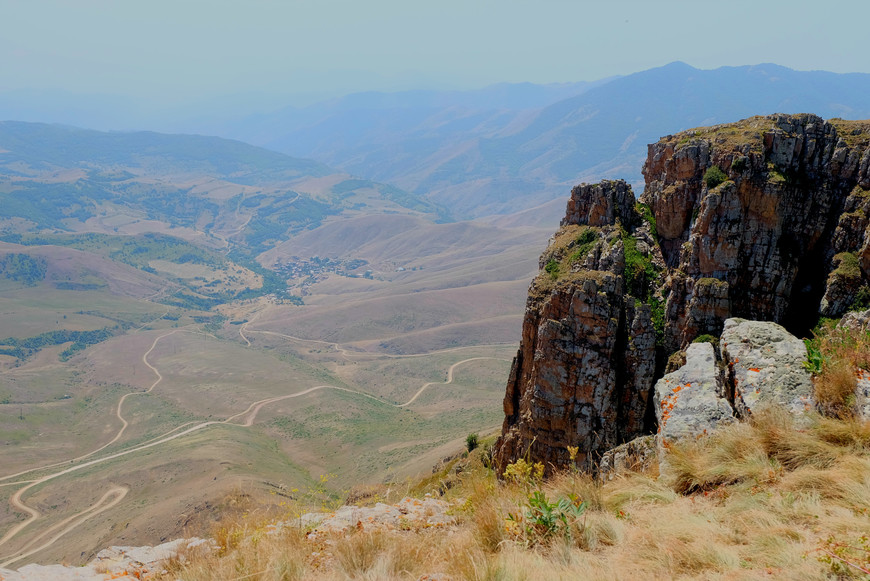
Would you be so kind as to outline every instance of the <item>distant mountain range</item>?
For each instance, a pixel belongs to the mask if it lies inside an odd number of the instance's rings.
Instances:
[[[246,115],[204,109],[198,117],[168,117],[161,123],[144,116],[128,101],[104,98],[94,102],[106,107],[102,114],[80,98],[64,109],[46,94],[30,101],[25,94],[0,93],[0,118],[18,115],[33,119],[42,111],[50,119],[126,127],[142,124],[166,130],[218,135],[301,158],[309,158],[338,170],[320,167],[314,162],[295,160],[309,173],[340,171],[394,187],[415,197],[417,210],[440,211],[441,218],[464,219],[523,211],[563,197],[577,182],[619,177],[641,187],[641,169],[647,145],[667,134],[693,127],[734,121],[758,114],[812,112],[826,118],[870,118],[870,74],[838,74],[821,71],[797,71],[773,64],[701,70],[679,62],[637,73],[593,82],[551,85],[503,84],[472,91],[410,91],[394,93],[358,93],[300,108],[288,107],[268,114]],[[257,150],[262,163],[289,162]],[[225,153],[242,151],[239,144],[217,148]]]
[[[667,134],[693,127],[733,121],[750,116],[778,112],[812,112],[826,118],[870,118],[870,74],[838,74],[821,71],[797,71],[772,64],[700,70],[678,61],[669,65],[591,85],[567,86],[575,95],[534,108],[535,99],[516,96],[518,92],[534,93],[531,88],[512,86],[510,96],[487,93],[440,99],[431,94],[356,94],[333,103],[248,119],[226,128],[230,136],[295,155],[316,159],[354,174],[394,184],[447,206],[459,218],[520,211],[565,195],[576,182],[621,177],[638,185],[642,184],[641,168],[648,144]],[[540,91],[537,100],[558,94]]]

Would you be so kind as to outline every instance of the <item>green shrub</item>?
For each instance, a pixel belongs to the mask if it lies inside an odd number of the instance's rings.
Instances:
[[[576,244],[580,245],[584,245],[593,242],[597,241],[598,237],[596,230],[588,226],[582,230],[582,232],[576,237]]]
[[[466,446],[469,453],[474,450],[478,447],[479,443],[479,437],[477,433],[470,433],[466,438]]]
[[[650,305],[652,322],[656,333],[656,345],[661,346],[664,342],[665,314],[665,302],[655,297],[650,297],[646,303]]]
[[[554,280],[558,278],[560,273],[560,265],[558,261],[552,259],[545,265],[545,270]]]
[[[645,301],[649,298],[653,281],[655,280],[657,274],[650,258],[642,254],[637,248],[637,242],[636,237],[624,232],[623,238],[625,266],[624,273],[625,281],[628,292],[633,296]]]
[[[805,369],[814,375],[819,375],[822,370],[824,362],[824,358],[820,351],[818,339],[805,339],[804,342],[807,349],[807,361],[804,362]]]
[[[863,311],[870,308],[870,287],[864,285],[857,292],[854,300],[848,309],[850,311]]]
[[[574,264],[580,260],[585,259],[589,252],[595,245],[599,239],[597,229],[587,226],[576,236],[574,243],[575,244],[573,252],[568,256],[568,264]]]
[[[584,514],[588,506],[587,502],[581,500],[574,494],[560,498],[554,502],[548,501],[544,492],[536,489],[528,498],[525,513],[521,515],[508,514],[508,520],[517,525],[522,531],[528,544],[535,545],[543,542],[558,534],[570,539],[572,532],[572,528],[576,526],[580,517]]]
[[[862,275],[859,260],[856,254],[851,252],[843,252],[834,256],[834,263],[838,265],[834,273],[835,275],[843,278],[852,279],[860,279]]]
[[[637,203],[635,206],[636,211],[641,214],[642,218],[649,224],[650,228],[650,232],[654,239],[657,239],[657,233],[656,220],[654,215],[651,209],[647,204]]]
[[[704,181],[709,189],[713,189],[728,179],[727,175],[717,166],[714,165],[707,169],[703,177]]]
[[[720,343],[719,338],[709,334],[702,334],[695,338],[691,343],[708,343],[713,344],[714,348],[718,349]]]

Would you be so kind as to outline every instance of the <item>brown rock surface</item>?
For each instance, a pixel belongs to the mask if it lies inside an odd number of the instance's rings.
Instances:
[[[649,205],[656,218],[661,247],[667,264],[674,269],[664,293],[668,295],[665,347],[672,352],[700,333],[720,333],[723,320],[729,316],[776,321],[797,332],[810,328],[828,286],[834,285],[824,316],[840,316],[851,303],[862,281],[837,277],[829,282],[827,274],[835,269],[834,258],[838,253],[861,251],[867,243],[865,210],[870,182],[870,127],[865,123],[839,120],[829,123],[813,115],[776,115],[751,118],[737,123],[694,130],[667,137],[649,146],[649,156],[644,168],[646,187],[641,201]],[[697,280],[716,279],[723,285],[702,296],[696,293]],[[725,180],[707,180],[708,172],[715,166],[720,169]]]
[[[581,465],[593,465],[600,453],[649,430],[645,420],[655,364],[655,335],[650,306],[636,300],[625,287],[625,245],[630,235],[624,226],[641,223],[630,187],[622,181],[575,187],[564,224],[541,260],[546,269],[532,284],[523,325],[522,343],[511,370],[504,406],[506,417],[502,436],[497,445],[495,460],[501,471],[506,464],[526,454],[544,463],[548,471],[569,461],[567,445],[581,448],[576,461]],[[574,211],[582,201],[588,212]]]
[[[546,463],[548,471],[568,464],[567,446],[579,446],[578,460],[592,467],[606,450],[656,429],[650,394],[669,356],[703,334],[719,335],[728,317],[777,322],[799,337],[812,328],[820,315],[836,317],[870,295],[870,122],[831,120],[807,114],[758,117],[669,136],[650,146],[644,169],[646,186],[638,206],[628,185],[618,180],[574,187],[560,230],[541,259],[542,272],[532,283],[524,321],[522,342],[510,374],[504,404],[506,419],[494,455],[498,470],[520,457]]]

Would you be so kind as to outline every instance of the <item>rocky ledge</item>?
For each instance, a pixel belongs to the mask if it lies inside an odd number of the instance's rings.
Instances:
[[[293,520],[277,522],[267,527],[266,534],[277,534],[287,528],[296,527],[308,531],[308,538],[313,541],[325,536],[361,531],[401,531],[415,529],[448,527],[456,522],[448,513],[452,507],[447,503],[428,494],[422,499],[407,497],[394,504],[378,503],[372,507],[343,506],[332,512],[306,513]],[[80,581],[135,580],[153,579],[163,572],[167,561],[192,548],[210,551],[215,547],[214,542],[196,538],[175,540],[155,547],[111,547],[102,551],[89,563],[81,567],[72,567],[64,565],[27,565],[16,571],[0,568],[0,581]],[[446,579],[445,575],[425,576],[431,579]]]
[[[208,546],[209,542],[202,539],[193,538],[176,540],[156,546],[128,547],[114,546],[100,551],[90,563],[81,567],[73,567],[61,564],[49,565],[30,564],[23,567],[16,571],[0,568],[0,581],[81,581],[134,580],[151,579],[163,571],[166,561],[177,556],[181,550],[200,546]]]
[[[762,365],[767,346],[774,344],[796,358],[803,345],[791,335],[805,336],[821,317],[839,317],[849,310],[870,305],[870,122],[825,120],[813,115],[773,115],[671,135],[650,146],[644,167],[645,191],[638,201],[625,181],[610,181],[574,187],[561,227],[540,259],[541,274],[531,284],[525,312],[521,344],[511,370],[504,400],[505,422],[493,456],[498,470],[521,457],[544,463],[548,472],[571,463],[567,446],[578,447],[577,462],[595,470],[608,451],[644,435],[695,429],[674,419],[681,406],[723,420],[744,416],[768,397],[796,411],[812,405],[806,377],[795,375],[795,365],[782,368]],[[665,390],[657,387],[667,371],[675,371],[685,363],[708,384],[678,392],[670,418],[660,415]],[[721,349],[691,343],[704,335],[721,341]],[[738,322],[734,318],[777,323],[777,328]],[[735,342],[731,334],[747,332],[746,341]],[[759,363],[746,368],[746,362],[757,355]]]

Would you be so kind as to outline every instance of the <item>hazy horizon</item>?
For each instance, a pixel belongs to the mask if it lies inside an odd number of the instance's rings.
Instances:
[[[71,3],[60,0],[11,3],[4,8],[4,30],[0,35],[0,52],[4,65],[0,93],[61,94],[84,97],[97,95],[142,106],[170,110],[208,101],[235,100],[259,111],[364,91],[397,91],[413,89],[468,90],[500,83],[527,82],[541,84],[589,81],[633,73],[680,60],[700,69],[772,63],[798,70],[825,70],[833,72],[870,72],[863,50],[861,29],[870,14],[868,3],[838,2],[849,16],[835,21],[817,18],[815,2],[732,2],[724,12],[719,6],[671,0],[653,4],[636,0],[602,3],[547,0],[536,2],[482,0],[472,3],[449,0],[433,5],[380,0],[363,4],[337,0],[319,2],[260,0],[240,4],[225,0],[174,2],[163,0],[140,4],[93,0]]]

